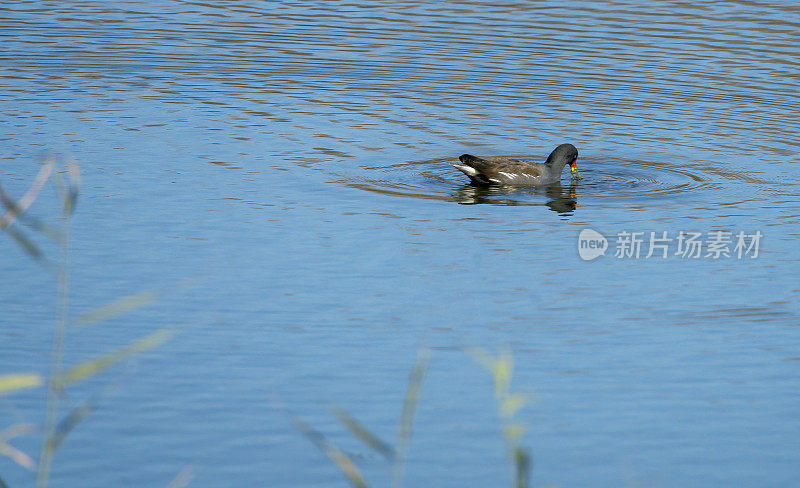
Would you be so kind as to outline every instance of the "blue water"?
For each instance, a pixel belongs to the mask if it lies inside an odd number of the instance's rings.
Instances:
[[[388,442],[395,438],[409,373],[420,348],[433,348],[409,450],[405,486],[503,486],[510,478],[489,375],[470,357],[470,347],[511,348],[515,362],[513,388],[533,394],[518,418],[528,426],[523,442],[533,456],[532,486],[800,486],[800,377],[798,228],[800,195],[793,168],[798,161],[797,9],[787,4],[641,5],[624,2],[501,5],[479,1],[393,4],[254,2],[6,3],[0,10],[4,48],[0,54],[0,184],[15,198],[25,193],[46,153],[68,154],[80,164],[83,178],[78,206],[71,223],[70,314],[74,316],[125,295],[154,289],[159,300],[91,327],[70,327],[64,356],[67,366],[113,350],[163,326],[177,327],[176,338],[67,390],[61,413],[93,397],[98,407],[71,432],[54,459],[51,486],[167,486],[182,469],[192,477],[188,486],[348,486],[336,467],[292,426],[284,407],[302,417],[352,456],[373,486],[389,486],[389,469],[380,456],[354,439],[327,409],[329,401],[341,405]],[[47,265],[36,264],[8,235],[1,235],[0,372],[47,372],[57,288]],[[564,173],[560,188],[476,190],[448,163],[464,152],[542,159],[562,141],[578,146],[581,182]],[[615,258],[616,238],[621,231],[677,235],[681,232],[763,234],[757,257],[681,258],[673,241],[667,259],[649,258]],[[44,392],[41,388],[0,397],[0,428],[43,420]],[[610,240],[607,255],[585,262],[578,253],[578,234],[591,228]],[[0,476],[12,487],[33,486],[34,473],[0,455]],[[57,224],[56,193],[48,186],[28,213]],[[32,238],[51,262],[59,259],[56,246],[20,221],[14,227]],[[7,441],[36,459],[41,435],[33,432]]]

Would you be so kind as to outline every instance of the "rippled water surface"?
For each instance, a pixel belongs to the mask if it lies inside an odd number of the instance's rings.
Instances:
[[[192,486],[347,486],[336,467],[291,424],[284,407],[305,419],[355,460],[375,487],[389,485],[389,471],[383,458],[351,437],[324,405],[336,401],[387,441],[395,438],[409,372],[420,347],[433,348],[406,466],[406,486],[503,486],[510,479],[489,377],[467,352],[474,346],[511,348],[515,357],[514,388],[533,394],[518,418],[528,426],[524,443],[533,456],[532,486],[800,486],[800,341],[798,335],[800,188],[797,183],[800,8],[788,2],[394,2],[8,2],[0,4],[0,183],[15,198],[26,192],[45,154],[67,154],[80,163],[83,185],[71,232],[70,312],[74,316],[127,294],[156,289],[160,300],[93,326],[68,331],[66,366],[117,348],[160,327],[175,326],[180,333],[168,343],[67,390],[62,414],[92,397],[98,407],[74,428],[54,458],[52,486],[168,486],[180,471]],[[0,298],[0,372],[47,372],[56,289],[49,265],[38,266],[10,235],[3,235]],[[565,171],[559,184],[538,188],[474,187],[451,165],[461,153],[542,160],[564,141],[577,146],[582,181]],[[11,426],[43,421],[44,391],[36,389],[0,397],[0,428],[12,446],[37,458],[39,434],[12,436]],[[680,255],[680,233],[699,232],[705,245],[720,231],[731,239],[727,258],[704,247],[697,258]],[[34,475],[7,456],[0,441],[0,477],[13,487],[33,485]],[[610,247],[593,261],[580,258],[577,236],[586,228],[602,234]],[[56,193],[46,189],[29,211],[40,220],[56,221]],[[13,224],[55,261],[59,252],[27,222]],[[734,250],[739,235],[763,235],[756,256]],[[636,234],[644,240],[639,258],[619,250],[625,237]],[[666,236],[667,257],[649,253],[654,236]]]

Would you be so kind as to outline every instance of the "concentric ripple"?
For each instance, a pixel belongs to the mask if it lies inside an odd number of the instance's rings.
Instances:
[[[579,163],[584,179],[579,182],[581,195],[608,199],[660,197],[666,198],[700,190],[716,188],[720,187],[719,178],[703,170],[679,168],[669,164],[651,161],[614,159],[607,158],[603,160],[584,160]]]
[[[448,164],[454,158],[438,158],[429,160],[401,163],[384,166],[362,166],[358,175],[343,177],[338,181],[350,187],[387,195],[449,201],[464,204],[525,205],[547,205],[557,212],[570,212],[580,203],[605,204],[621,203],[630,199],[675,198],[694,192],[707,191],[722,187],[723,178],[715,172],[693,168],[678,168],[666,163],[639,160],[635,161],[616,158],[592,159],[582,158],[578,164],[584,179],[577,181],[565,170],[561,182],[545,187],[520,188],[510,187],[479,188],[468,184],[466,177]]]

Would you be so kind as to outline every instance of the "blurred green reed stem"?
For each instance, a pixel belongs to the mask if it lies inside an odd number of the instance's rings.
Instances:
[[[516,420],[516,415],[527,402],[527,393],[511,391],[511,383],[514,367],[513,355],[510,349],[503,349],[495,356],[483,349],[475,349],[472,355],[492,376],[495,392],[495,399],[501,424],[501,431],[506,444],[508,454],[512,469],[512,488],[527,488],[530,468],[530,456],[527,450],[521,446],[521,439],[525,431],[525,426],[520,422]]]
[[[358,439],[391,462],[391,487],[402,487],[407,450],[412,433],[412,426],[430,356],[430,349],[424,348],[419,351],[415,365],[410,375],[398,428],[396,446],[394,447],[383,441],[370,431],[343,408],[337,405],[331,405],[332,412],[345,427]],[[287,409],[284,409],[296,429],[308,439],[333,461],[351,485],[355,488],[370,488],[364,476],[353,460],[343,451],[305,421]]]
[[[511,391],[511,381],[513,374],[513,355],[507,348],[494,355],[483,349],[478,348],[471,351],[473,358],[491,373],[497,410],[501,425],[501,432],[504,439],[511,466],[511,488],[529,488],[530,455],[520,443],[526,427],[516,419],[517,412],[528,402],[526,393]],[[391,488],[402,488],[408,447],[411,438],[413,422],[430,357],[430,349],[424,348],[419,351],[415,365],[410,376],[398,429],[397,441],[394,447],[382,441],[339,405],[331,406],[333,413],[346,428],[358,439],[391,462]],[[318,431],[287,409],[286,413],[291,419],[296,429],[304,435],[334,462],[353,488],[366,488],[370,486],[353,460]]]
[[[20,229],[13,227],[17,220],[24,220],[27,226],[56,242],[59,248],[58,259],[54,269],[57,286],[57,297],[46,391],[45,415],[40,456],[38,466],[29,456],[10,445],[3,437],[4,431],[0,431],[0,454],[9,457],[18,464],[29,469],[36,469],[36,488],[44,488],[48,485],[52,462],[55,452],[67,436],[95,407],[95,401],[86,401],[73,409],[58,422],[59,400],[66,386],[88,378],[125,359],[160,345],[171,337],[174,331],[170,328],[159,329],[125,346],[79,363],[63,373],[63,356],[69,322],[68,315],[70,256],[70,225],[79,192],[80,174],[78,166],[71,160],[65,161],[66,179],[56,171],[56,159],[50,156],[44,163],[33,183],[21,199],[14,201],[0,185],[0,203],[6,210],[0,217],[0,228],[19,244],[26,253],[49,270],[53,270],[52,265],[32,240]],[[79,315],[77,325],[86,326],[145,305],[159,296],[153,291],[144,291],[121,298]],[[61,205],[60,228],[54,228],[31,217],[23,214],[35,200],[51,175]],[[0,395],[40,386],[44,383],[41,375],[34,373],[14,373],[0,375]],[[184,486],[192,476],[188,471],[174,481],[173,486]],[[21,423],[6,430],[20,430]],[[0,477],[0,488],[8,487]]]
[[[47,382],[45,417],[43,432],[43,438],[37,472],[36,488],[45,488],[48,483],[53,454],[55,449],[54,436],[58,412],[58,403],[61,387],[58,382],[61,375],[63,359],[63,352],[66,335],[68,306],[70,254],[70,229],[71,219],[79,191],[80,174],[77,165],[71,161],[67,161],[69,183],[65,185],[63,179],[56,173],[54,182],[62,202],[61,225],[61,234],[57,241],[59,248],[59,259],[56,273],[57,283],[57,302],[55,322],[50,359],[49,376]]]
[[[402,487],[408,448],[412,434],[413,420],[418,403],[423,382],[429,362],[430,356],[430,349],[424,348],[419,351],[415,365],[410,375],[409,382],[407,389],[400,421],[398,428],[398,436],[396,446],[396,452],[392,472],[392,481],[391,486],[394,488]]]

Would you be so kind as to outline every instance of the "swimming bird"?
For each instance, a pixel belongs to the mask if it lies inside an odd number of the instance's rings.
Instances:
[[[467,154],[459,156],[460,163],[451,162],[450,164],[468,176],[473,184],[480,185],[499,185],[532,186],[548,185],[560,180],[561,174],[565,165],[569,164],[577,179],[581,179],[576,162],[578,155],[577,149],[571,144],[561,144],[553,150],[544,163],[500,157],[493,157],[481,158]]]

